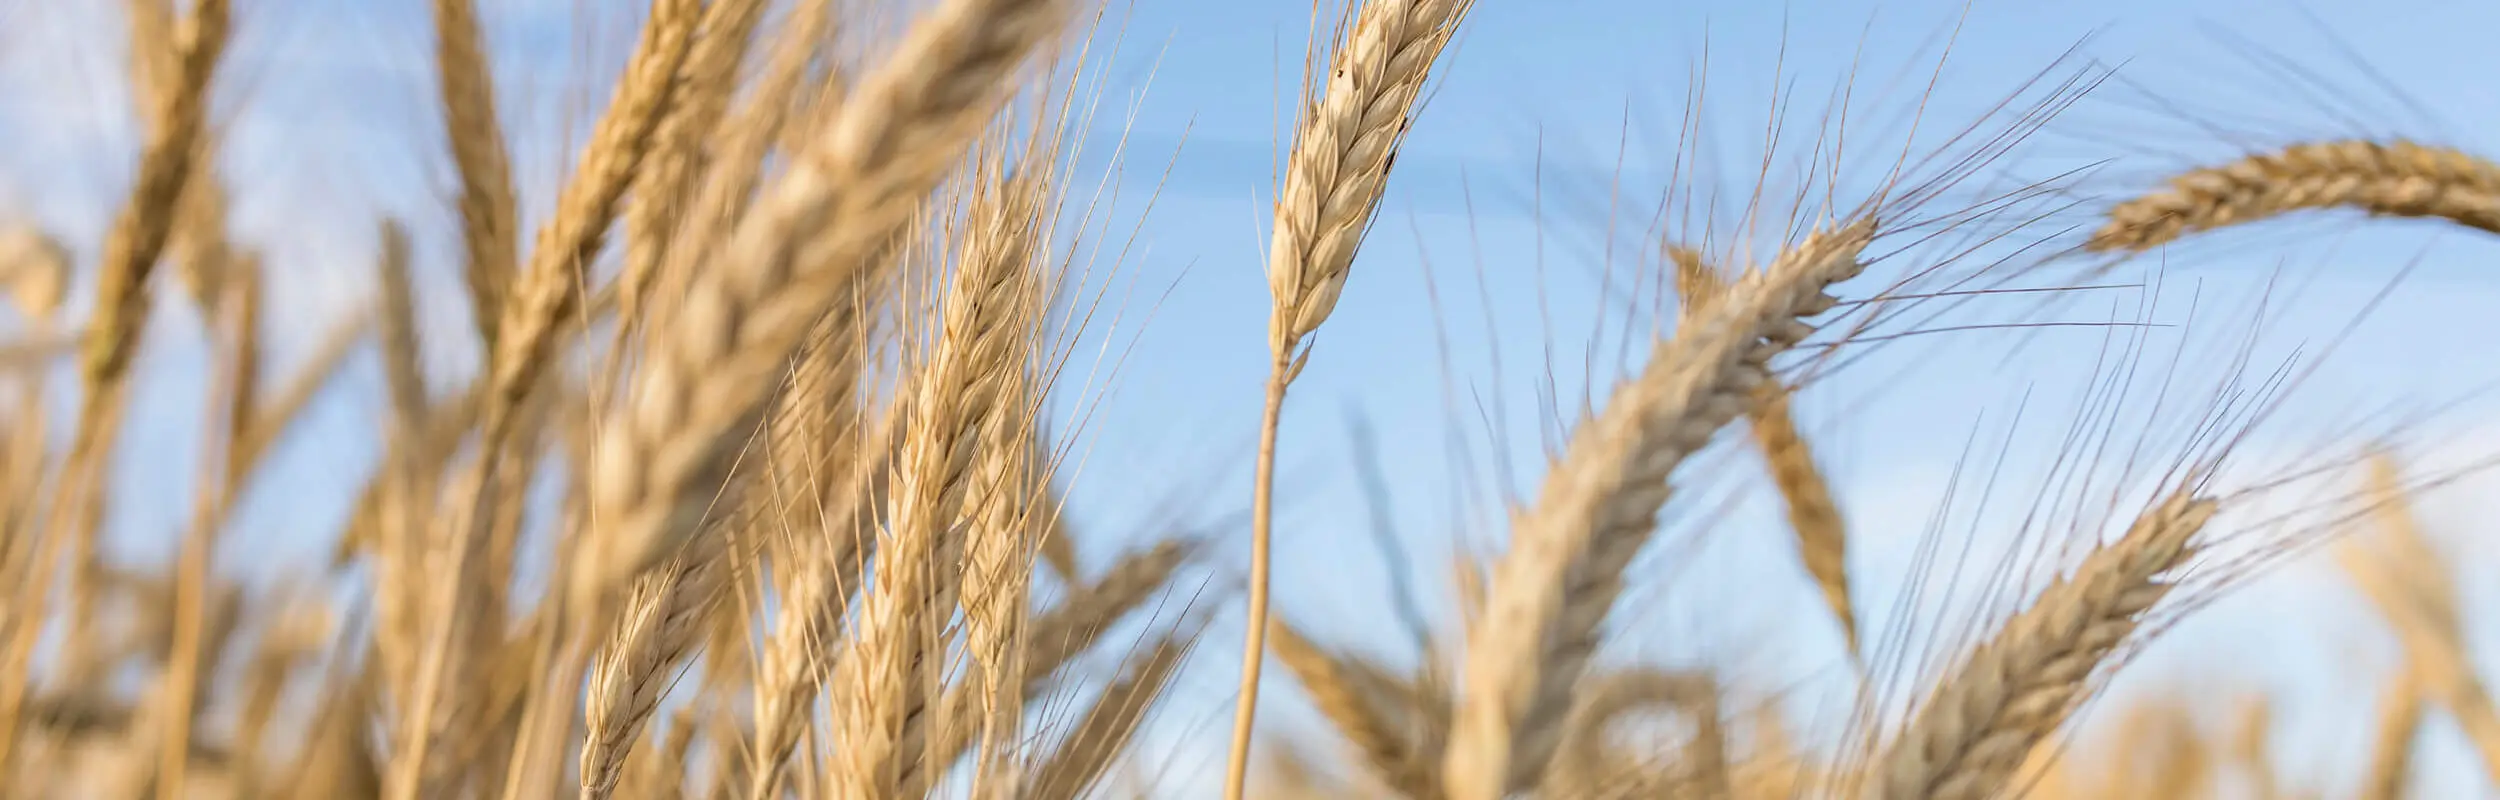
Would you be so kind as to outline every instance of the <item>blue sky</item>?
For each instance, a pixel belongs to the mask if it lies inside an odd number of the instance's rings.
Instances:
[[[1749,188],[1775,90],[1791,98],[1782,164],[1804,156],[1835,83],[1859,66],[1844,186],[1862,187],[1888,165],[1921,88],[1937,78],[1922,136],[1960,127],[2081,42],[2071,66],[2116,66],[2116,77],[2038,134],[2005,166],[2030,177],[2106,161],[2075,188],[2083,198],[2126,193],[2179,168],[2258,146],[2325,137],[2398,136],[2500,151],[2500,88],[2480,76],[2500,8],[2467,0],[2375,4],[2222,0],[2112,2],[1481,0],[1407,146],[1375,230],[1290,406],[1283,436],[1278,611],[1326,641],[1406,664],[1416,655],[1386,614],[1389,567],[1372,544],[1347,435],[1351,409],[1370,421],[1425,608],[1449,608],[1445,564],[1452,545],[1487,546],[1495,452],[1513,463],[1512,490],[1530,491],[1553,427],[1541,402],[1571,408],[1620,369],[1623,287],[1641,265],[1630,249],[1671,176],[1733,194]],[[1117,374],[1062,394],[1070,408],[1101,398],[1082,430],[1071,503],[1083,550],[1097,563],[1148,530],[1147,507],[1178,495],[1192,518],[1213,519],[1244,509],[1265,349],[1264,231],[1276,131],[1287,126],[1311,10],[1298,1],[1137,0],[1108,23],[1124,32],[1100,81],[1104,106],[1091,131],[1098,153],[1125,129],[1130,149],[1110,232],[1139,234],[1107,291],[1128,313],[1090,339]],[[2239,338],[2264,297],[2261,360],[2320,351],[2404,268],[2410,275],[2330,353],[2249,451],[2264,458],[2312,455],[2375,410],[2457,404],[2414,439],[2422,459],[2474,456],[2500,443],[2483,327],[2500,300],[2495,243],[2425,226],[2333,217],[2253,229],[2177,250],[2163,267],[2162,301],[2140,311],[2143,291],[2078,292],[2052,305],[1995,297],[1958,307],[1953,322],[2149,320],[2150,349],[2201,365]],[[423,4],[374,0],[247,1],[227,101],[236,227],[271,256],[276,360],[288,364],[365,293],[375,214],[401,215],[417,227],[431,324],[461,330],[447,166],[435,141]],[[1798,409],[1855,524],[1852,558],[1870,633],[1879,632],[1964,453],[2004,454],[2008,475],[2038,477],[2110,331],[2061,327],[2019,341],[2001,329],[1904,338],[1806,390]],[[1647,558],[1619,614],[1619,659],[1723,666],[1766,677],[1757,692],[1829,682],[1839,662],[1834,632],[1795,566],[1750,455],[1731,449],[1691,466],[1678,521]],[[2194,617],[2139,665],[2146,684],[2279,691],[2286,765],[2340,790],[2392,648],[2322,560],[2287,564]],[[0,214],[34,216],[91,255],[134,152],[112,4],[0,0]],[[544,209],[591,97],[627,48],[633,14],[558,0],[487,3],[525,191]],[[379,380],[364,364],[298,428],[267,488],[247,500],[230,563],[312,557],[372,458]],[[168,304],[146,367],[124,496],[182,497],[202,368],[187,310]],[[1194,787],[1218,774],[1239,622],[1224,615],[1156,728],[1161,786]],[[2488,513],[2472,483],[2425,497],[2425,516],[2462,569],[2490,560],[2471,523]],[[117,507],[111,523],[123,556],[159,559],[184,505]],[[2005,547],[1996,516],[2023,499],[2011,476],[1980,510],[1965,482],[1944,535]],[[2464,791],[2476,775],[2445,718],[2434,717],[2433,787]],[[2491,590],[2466,581],[2480,651],[2490,660]],[[1678,159],[1688,98],[1704,85],[1700,144]],[[467,375],[475,359],[446,342],[428,360],[439,376]],[[1309,722],[1289,705],[1265,716],[1284,733]],[[2034,228],[2042,236],[2089,219],[2071,211]],[[1143,202],[1169,159],[1172,175],[1149,211]]]

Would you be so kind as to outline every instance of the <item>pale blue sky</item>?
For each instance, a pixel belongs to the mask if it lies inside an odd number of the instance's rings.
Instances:
[[[1958,20],[1924,134],[1956,128],[2081,41],[2073,66],[2119,66],[2113,79],[2028,143],[2007,166],[2033,177],[2109,159],[2081,190],[2121,194],[2180,167],[2261,145],[2332,136],[2405,136],[2494,152],[2500,89],[2483,79],[2500,8],[2469,0],[2298,5],[2271,0],[1987,2],[1812,0],[1481,0],[1406,148],[1373,236],[1293,398],[1284,432],[1278,610],[1327,641],[1407,664],[1416,656],[1388,615],[1387,568],[1372,545],[1346,438],[1349,408],[1369,416],[1426,609],[1448,608],[1446,557],[1455,542],[1486,543],[1484,486],[1454,484],[1454,462],[1489,480],[1487,418],[1528,491],[1541,462],[1540,387],[1549,363],[1565,409],[1587,394],[1582,356],[1599,326],[1608,193],[1619,173],[1615,290],[1638,268],[1629,251],[1676,166],[1729,194],[1749,187],[1773,91],[1790,92],[1785,162],[1801,157],[1836,81],[1860,63],[1845,186],[1864,186],[1900,147],[1901,125]],[[1295,1],[1141,0],[1106,26],[1124,28],[1092,136],[1103,150],[1134,112],[1114,234],[1124,234],[1177,147],[1171,175],[1111,288],[1127,312],[1105,337],[1119,372],[1079,439],[1083,460],[1071,497],[1082,548],[1096,564],[1141,534],[1144,514],[1175,495],[1192,518],[1217,519],[1247,507],[1247,467],[1264,371],[1266,295],[1260,264],[1275,131],[1286,126],[1311,9]],[[419,230],[430,320],[446,331],[466,326],[453,275],[448,168],[435,140],[423,4],[399,0],[259,0],[243,3],[225,169],[237,182],[236,224],[277,270],[271,333],[283,364],[366,290],[374,214],[407,216]],[[1951,322],[2139,319],[2200,325],[2151,332],[2154,351],[2206,356],[2235,338],[2274,269],[2282,269],[2260,352],[2317,351],[2403,266],[2414,271],[2307,382],[2254,452],[2291,455],[2332,439],[2360,411],[2434,406],[2488,386],[2486,309],[2500,307],[2494,243],[2424,226],[2333,218],[2260,228],[2174,252],[2161,304],[2144,314],[2136,291],[2085,293],[2043,310],[2033,299],[1970,302]],[[2004,330],[1904,339],[1806,391],[1799,410],[1853,519],[1863,625],[1878,635],[1965,448],[1988,462],[2017,410],[2025,426],[2004,451],[2010,477],[2044,470],[2107,330],[2039,331],[2009,360]],[[1733,450],[1687,470],[1696,486],[1669,519],[1701,519],[1738,497],[1703,549],[1654,547],[1618,615],[1625,659],[1716,664],[1767,677],[1755,692],[1830,681],[1839,663],[1833,629],[1798,572],[1748,454]],[[2330,571],[2304,561],[2217,604],[2148,656],[2144,675],[2210,689],[2279,688],[2288,767],[2338,793],[2348,781],[2389,647]],[[0,213],[34,215],[91,256],[133,153],[112,3],[0,2]],[[515,0],[490,13],[525,187],[543,209],[589,74],[605,75],[624,52],[631,12],[602,12],[582,35],[566,0]],[[249,499],[228,562],[238,568],[314,556],[371,459],[380,383],[366,363],[299,427],[268,487]],[[188,312],[167,305],[134,424],[129,496],[182,497],[201,370]],[[1161,785],[1182,791],[1218,774],[1240,623],[1221,615],[1157,730]],[[2443,416],[2423,455],[2490,453],[2500,407],[2477,394]],[[2490,561],[2470,524],[2488,513],[2471,486],[2430,496],[2426,516],[2465,566]],[[128,558],[157,559],[185,505],[117,507],[111,524]],[[2475,785],[2452,727],[2437,717],[2427,788]],[[1707,46],[1700,155],[1677,161],[1678,133]],[[1596,338],[1600,379],[1613,375],[1623,342],[1620,298]],[[1967,481],[1946,540],[2002,535],[1973,521]],[[440,375],[467,374],[475,359],[445,344],[429,360]],[[1304,730],[1308,716],[1288,704],[1264,716],[1281,730]],[[2071,212],[2042,223],[2041,235],[2090,220]],[[2500,599],[2468,580],[2475,609]],[[1691,524],[1661,540],[1692,543]]]

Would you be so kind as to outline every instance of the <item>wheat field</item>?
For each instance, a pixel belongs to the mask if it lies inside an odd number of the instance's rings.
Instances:
[[[1162,6],[1093,0],[13,0],[0,0],[0,87],[52,103],[0,100],[0,328],[0,797],[49,798],[1516,798],[2403,798],[2500,791],[2500,718],[2475,641],[2479,571],[2452,512],[2500,450],[2461,416],[2481,346],[2371,338],[2382,298],[2417,290],[2401,246],[2340,249],[2303,233],[2403,230],[2486,255],[2500,238],[2500,165],[2437,126],[2286,91],[2271,111],[2336,120],[2309,127],[2178,105],[2089,41],[2005,68],[1959,69],[1960,17],[1931,19],[1932,42],[1874,37],[1789,64],[1785,21],[1754,58],[1710,55],[1683,86],[1639,75],[1650,117],[1603,117],[1600,145],[1546,140],[1535,108],[1465,95],[1466,84],[1534,72],[1537,3],[1520,0],[1361,0]],[[1153,93],[1216,82],[1157,25],[1209,24],[1259,101]],[[2286,691],[2243,674],[2327,629],[2363,631],[2306,656],[2328,690]],[[2296,271],[2198,274],[2286,250],[2373,270],[2307,294]],[[1534,132],[1525,188],[1472,172],[1515,163],[1452,144],[1503,126]],[[2309,90],[2298,52],[2279,41],[2240,62]],[[1268,169],[1186,170],[1192,152],[1227,149]],[[1210,144],[1186,135],[1198,101],[1218,106]],[[1864,443],[1907,440],[1934,458],[1887,457]],[[1265,138],[1232,115],[1268,103]]]

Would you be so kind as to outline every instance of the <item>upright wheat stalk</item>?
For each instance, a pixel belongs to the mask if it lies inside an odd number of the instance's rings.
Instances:
[[[1274,462],[1277,434],[1287,388],[1310,355],[1304,341],[1332,312],[1361,242],[1375,216],[1397,148],[1401,146],[1432,66],[1463,20],[1473,0],[1360,0],[1351,29],[1338,38],[1323,81],[1306,75],[1305,102],[1275,209],[1267,269],[1272,298],[1269,337],[1273,361],[1267,387],[1254,482],[1251,562],[1243,659],[1227,775],[1226,798],[1241,800],[1249,768],[1268,615]],[[1325,86],[1317,96],[1307,96],[1313,85]]]

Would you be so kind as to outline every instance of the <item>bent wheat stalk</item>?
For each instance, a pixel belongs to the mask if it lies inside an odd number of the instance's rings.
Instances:
[[[2302,144],[2184,173],[2169,180],[2167,188],[2117,205],[2084,247],[2097,252],[2140,252],[2199,233],[2304,210],[2351,207],[2379,216],[2435,218],[2500,235],[2500,165],[2455,149],[2400,141],[2345,140]]]

